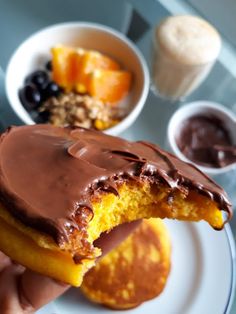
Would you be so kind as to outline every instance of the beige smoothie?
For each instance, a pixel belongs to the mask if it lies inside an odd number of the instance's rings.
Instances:
[[[198,87],[204,80],[209,73],[217,58],[221,47],[221,39],[219,34],[215,28],[207,22],[199,17],[198,16],[175,16],[166,18],[155,30],[153,42],[154,49],[152,70],[153,85],[159,95],[173,100],[177,100],[183,98],[188,95]]]

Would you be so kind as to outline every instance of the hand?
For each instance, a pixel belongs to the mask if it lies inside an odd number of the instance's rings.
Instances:
[[[1,314],[32,314],[41,307],[53,300],[65,292],[70,286],[47,277],[43,276],[25,268],[22,266],[14,263],[10,259],[0,252],[0,304]],[[109,234],[105,233],[96,241],[95,245],[99,247],[103,250],[103,254],[107,254],[110,250],[119,244],[123,240],[139,225],[140,221],[137,221],[122,225],[113,229]]]

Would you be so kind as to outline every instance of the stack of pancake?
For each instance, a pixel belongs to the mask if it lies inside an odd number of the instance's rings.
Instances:
[[[153,218],[148,220],[143,220],[141,224],[131,235],[116,248],[112,250],[109,254],[100,259],[96,266],[85,275],[81,289],[85,296],[91,301],[102,304],[110,308],[118,310],[127,309],[136,307],[145,301],[152,299],[159,295],[165,287],[170,270],[171,260],[171,251],[170,238],[164,223],[162,220]]]

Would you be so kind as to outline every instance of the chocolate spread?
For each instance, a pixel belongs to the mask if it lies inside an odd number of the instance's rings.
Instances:
[[[109,191],[118,195],[117,187],[120,183],[124,182],[127,178],[140,181],[148,180],[154,184],[164,184],[168,186],[171,194],[175,189],[185,191],[191,188],[217,202],[220,209],[227,211],[230,218],[231,212],[231,206],[223,190],[209,178],[194,167],[181,161],[172,155],[162,150],[158,146],[145,142],[129,142],[120,138],[106,135],[100,132],[78,128],[61,128],[48,125],[32,125],[34,126],[11,127],[0,137],[0,200],[11,213],[23,223],[51,235],[58,244],[65,242],[71,228],[81,228],[76,221],[77,214],[83,214],[85,208],[92,209],[91,196],[102,191]]]
[[[177,138],[177,144],[182,152],[187,158],[200,165],[211,167],[217,167],[215,168],[223,167],[229,164],[236,162],[236,146],[233,145],[232,140],[228,131],[221,120],[214,116],[208,116],[198,115],[190,118],[186,120],[183,124],[180,132]]]

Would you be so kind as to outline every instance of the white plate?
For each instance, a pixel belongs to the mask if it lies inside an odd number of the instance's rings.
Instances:
[[[162,294],[157,298],[145,303],[136,309],[125,311],[125,314],[139,314],[144,313],[157,314],[218,314],[229,313],[234,290],[235,260],[235,248],[230,228],[227,225],[224,231],[216,231],[211,228],[205,222],[197,223],[187,223],[168,220],[166,223],[170,232],[172,241],[172,267],[166,288]],[[72,289],[63,296],[37,312],[39,314],[75,314],[79,313],[94,314],[100,313],[109,314],[117,312],[90,303],[79,293],[77,289]]]

